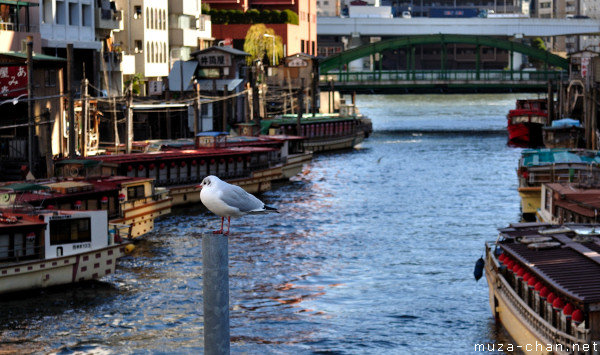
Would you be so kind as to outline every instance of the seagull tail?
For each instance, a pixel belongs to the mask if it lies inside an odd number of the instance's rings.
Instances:
[[[263,209],[256,210],[252,210],[247,212],[249,214],[260,214],[275,213],[279,213],[279,211],[275,208],[265,205],[264,205]]]

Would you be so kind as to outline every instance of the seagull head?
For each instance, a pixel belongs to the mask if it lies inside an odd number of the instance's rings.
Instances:
[[[200,189],[207,187],[209,187],[213,184],[218,180],[220,180],[215,176],[211,175],[204,178],[200,185],[195,186]]]

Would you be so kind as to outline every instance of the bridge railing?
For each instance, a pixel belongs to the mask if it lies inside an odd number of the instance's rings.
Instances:
[[[482,82],[507,81],[520,81],[524,82],[531,81],[542,82],[564,80],[568,80],[568,75],[567,71],[546,70],[443,70],[402,70],[395,71],[383,70],[381,71],[371,71],[349,72],[342,71],[335,72],[331,71],[320,76],[320,82],[324,83],[332,81],[337,84],[367,82],[371,83],[376,82],[404,82],[408,81],[412,82],[451,81],[478,81]]]

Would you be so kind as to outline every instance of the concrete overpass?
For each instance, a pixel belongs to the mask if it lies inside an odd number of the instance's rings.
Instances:
[[[414,18],[407,19],[403,18],[353,18],[331,17],[318,17],[317,24],[317,32],[319,36],[347,36],[360,37],[381,36],[385,37],[434,34],[456,34],[488,36],[531,37],[541,37],[600,34],[600,21],[596,19],[551,19],[529,18]]]

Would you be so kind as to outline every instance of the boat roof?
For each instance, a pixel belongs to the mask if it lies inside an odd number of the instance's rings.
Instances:
[[[587,304],[592,303],[600,303],[600,236],[600,225],[576,224],[566,224],[562,226],[552,225],[545,223],[525,223],[511,225],[507,228],[500,229],[501,236],[505,238],[499,244],[503,252],[526,267],[531,274],[571,302]],[[543,237],[551,237],[553,242],[559,242],[560,246],[549,249],[539,249],[533,248],[521,241],[526,237],[530,238]]]
[[[589,164],[600,164],[600,152],[598,151],[581,149],[527,149],[522,152],[520,165],[523,166],[528,167],[553,164],[558,163],[574,163],[591,165]]]
[[[545,187],[559,194],[560,198],[552,200],[555,205],[588,217],[594,217],[600,209],[600,187],[587,187],[572,183],[547,183]]]
[[[189,159],[227,155],[236,155],[242,153],[250,153],[249,151],[225,149],[211,149],[196,149],[174,150],[140,153],[106,155],[101,155],[90,157],[87,159],[98,160],[107,163],[138,163],[174,159]]]

